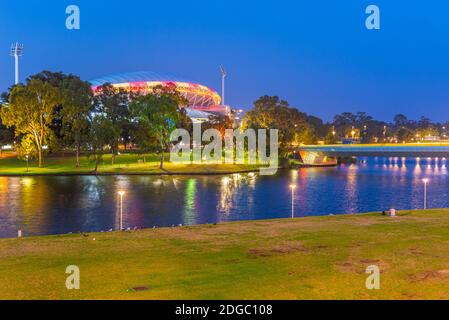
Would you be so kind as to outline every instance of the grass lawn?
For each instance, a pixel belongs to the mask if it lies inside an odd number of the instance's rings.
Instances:
[[[291,220],[261,221],[190,227],[135,231],[128,233],[111,233],[0,240],[0,299],[447,299],[449,295],[449,210],[430,210],[415,212],[402,212],[398,218],[383,217],[378,214],[322,217]],[[366,268],[371,265],[377,265],[382,269],[381,290],[370,291],[365,288]],[[78,265],[81,270],[81,291],[68,291],[65,287],[67,265]],[[134,287],[147,287],[148,291],[135,291]]]
[[[102,162],[99,166],[99,174],[202,174],[214,174],[253,171],[258,170],[259,166],[254,165],[222,164],[214,165],[216,164],[177,164],[169,162],[170,155],[166,156],[165,170],[160,170],[160,156],[156,155],[147,155],[146,159],[146,163],[143,163],[143,156],[135,154],[123,154],[116,157],[114,166],[112,164],[111,155],[105,155]],[[86,157],[81,157],[81,167],[76,169],[75,162],[74,156],[61,157],[47,157],[43,168],[38,168],[36,161],[30,161],[28,173],[25,160],[18,160],[13,153],[4,153],[0,160],[0,176],[17,175],[56,175],[91,174],[95,167],[93,160]]]

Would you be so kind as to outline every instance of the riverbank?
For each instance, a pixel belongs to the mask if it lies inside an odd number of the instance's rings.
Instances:
[[[98,168],[98,172],[94,173],[95,164],[92,160],[84,156],[80,158],[80,167],[76,169],[74,156],[66,156],[50,157],[46,159],[44,167],[38,168],[34,161],[30,161],[28,168],[27,167],[26,161],[20,160],[11,154],[10,157],[6,155],[0,158],[0,176],[5,177],[30,176],[87,176],[96,175],[100,176],[123,175],[214,175],[255,172],[259,170],[261,166],[255,165],[223,164],[178,164],[166,162],[162,171],[160,168],[160,159],[158,155],[148,155],[144,158],[142,155],[132,154],[124,154],[117,156],[113,165],[111,155],[105,155]]]
[[[0,240],[0,299],[447,299],[449,292],[449,209],[423,211],[403,211],[396,219],[376,214],[318,217],[289,220],[259,221],[126,232],[59,236]],[[81,271],[81,290],[69,291],[65,289],[66,269],[70,265],[77,265]],[[381,269],[381,290],[368,291],[365,286],[367,266],[376,265]]]

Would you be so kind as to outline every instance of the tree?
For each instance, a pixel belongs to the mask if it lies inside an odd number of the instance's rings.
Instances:
[[[432,126],[432,123],[430,119],[424,116],[422,116],[418,122],[417,124],[418,124],[419,129],[426,129]]]
[[[13,143],[14,139],[14,131],[10,128],[8,128],[4,125],[3,124],[1,120],[0,121],[0,155],[2,154],[3,148],[1,148],[5,145]]]
[[[408,119],[405,115],[401,114],[397,114],[394,118],[394,125],[396,129],[403,127],[407,127],[410,123]]]
[[[76,168],[80,167],[80,154],[82,145],[88,140],[89,134],[89,123],[88,119],[93,110],[93,94],[89,83],[83,81],[76,77],[69,77],[64,79],[62,85],[63,103],[63,107],[61,111],[62,121],[62,131],[65,142],[69,145],[73,145],[76,151]]]
[[[360,143],[371,143],[380,141],[384,139],[384,132],[387,125],[385,122],[380,121],[376,120],[371,116],[364,112],[357,112],[356,114],[349,112],[345,112],[335,116],[334,119],[333,125],[338,136],[349,138],[355,137],[360,138]]]
[[[133,141],[138,147],[138,154],[143,155],[143,160],[146,164],[146,154],[157,151],[158,149],[158,142],[156,138],[152,134],[150,126],[147,122],[139,121],[134,128],[133,137]]]
[[[90,139],[89,139],[92,152],[91,156],[95,157],[94,158],[95,164],[95,168],[94,172],[97,173],[98,171],[98,165],[103,156],[106,152],[108,147],[110,148],[111,144],[115,143],[118,139],[120,134],[116,127],[112,122],[112,121],[103,115],[99,115],[94,117],[90,126]]]
[[[409,129],[405,127],[401,127],[397,130],[396,135],[398,142],[408,142],[412,141],[415,137],[415,135],[412,130]]]
[[[62,114],[61,114],[63,107],[62,103],[55,106],[53,118],[51,123],[49,126],[52,132],[52,137],[51,141],[48,141],[49,149],[53,151],[62,148],[66,146],[63,135],[63,125]],[[49,84],[56,88],[61,92],[63,91],[63,82],[67,79],[76,77],[72,75],[67,75],[61,72],[53,72],[45,70],[41,72],[31,76],[26,81],[38,80]]]
[[[343,113],[335,116],[333,124],[335,129],[339,136],[346,137],[352,137],[351,132],[356,128],[357,124],[357,115],[354,114],[350,112],[345,112]]]
[[[328,144],[337,144],[339,140],[336,132],[334,128],[330,128],[325,138],[325,143]]]
[[[34,142],[34,138],[32,135],[28,134],[20,139],[20,142],[16,149],[18,156],[19,159],[24,160],[28,158],[28,159],[32,159],[36,158],[37,152],[36,146]]]
[[[294,108],[290,108],[288,102],[284,100],[280,100],[278,96],[263,96],[254,103],[254,108],[247,113],[244,118],[242,124],[242,129],[275,129],[279,130],[279,147],[280,155],[286,157],[295,145],[304,144],[311,144],[316,142],[316,135],[314,129],[307,121],[307,115]]]
[[[183,129],[187,131],[191,134],[192,137],[193,133],[193,124],[192,119],[188,116],[187,112],[184,108],[180,108],[179,111],[179,118],[176,127],[179,129]]]
[[[148,136],[152,136],[158,141],[159,149],[161,156],[160,168],[164,169],[165,154],[170,144],[170,135],[176,127],[176,125],[180,119],[181,107],[181,103],[186,103],[185,100],[178,92],[167,90],[162,87],[156,88],[154,92],[146,95],[141,95],[135,98],[131,103],[130,108],[133,115],[138,121],[141,127],[147,130]]]
[[[225,134],[227,129],[233,129],[234,125],[233,121],[228,115],[218,114],[214,114],[209,117],[209,121],[208,121],[202,125],[202,131],[204,132],[210,129],[214,129],[219,131],[224,140]]]
[[[43,164],[43,154],[44,146],[52,133],[50,126],[54,117],[54,108],[62,102],[62,98],[58,89],[51,85],[40,80],[32,79],[25,85],[19,85],[12,88],[9,98],[9,104],[3,107],[0,115],[3,123],[8,127],[15,127],[15,131],[16,136],[23,135],[32,135],[35,143],[38,155],[38,163],[41,168]]]
[[[102,86],[99,94],[95,96],[95,111],[98,113],[103,114],[106,118],[110,120],[115,130],[119,132],[119,136],[116,141],[111,142],[112,164],[115,162],[115,157],[118,152],[119,144],[120,140],[128,140],[130,135],[128,130],[130,121],[129,102],[133,99],[133,95],[123,89],[116,89],[110,84],[106,84]]]
[[[312,126],[314,130],[318,137],[323,138],[325,137],[328,132],[329,126],[330,125],[324,124],[323,120],[319,118],[314,116],[308,115],[306,120],[308,124]]]
[[[430,125],[427,127],[421,128],[417,130],[416,131],[416,137],[423,139],[427,137],[437,137],[439,136],[439,132],[437,128],[431,125]]]
[[[3,124],[0,117],[0,155],[2,154],[4,145],[11,144],[14,142],[14,128],[12,127],[9,128]],[[5,107],[9,99],[9,93],[5,92],[4,92],[0,94],[0,110],[4,105]]]

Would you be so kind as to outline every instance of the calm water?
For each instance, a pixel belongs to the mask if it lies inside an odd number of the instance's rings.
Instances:
[[[230,221],[289,217],[291,213],[291,193],[289,186],[292,182],[298,185],[295,203],[298,215],[305,216],[381,211],[389,208],[408,209],[423,207],[423,187],[422,178],[426,177],[430,179],[428,194],[429,207],[449,207],[449,178],[445,159],[431,159],[365,158],[364,162],[354,165],[343,165],[336,168],[308,169],[285,171],[273,177],[263,177],[256,174],[204,177],[60,177],[0,178],[0,237],[14,237],[21,228],[26,236],[35,235],[61,234],[75,232],[106,231],[113,228],[118,228],[120,207],[117,194],[119,190],[127,190],[124,200],[124,227],[144,227],[200,224]]]

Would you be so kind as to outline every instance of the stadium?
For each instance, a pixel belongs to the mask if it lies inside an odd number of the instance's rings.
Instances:
[[[123,89],[134,92],[151,93],[156,86],[168,86],[174,88],[190,102],[185,107],[190,118],[195,121],[203,122],[208,120],[211,114],[227,114],[230,110],[229,108],[221,105],[222,100],[220,95],[214,90],[206,86],[175,76],[146,71],[139,72],[125,73],[112,75],[90,81],[92,85],[92,90],[97,93],[101,91],[101,87],[105,84],[109,83],[118,89]]]

